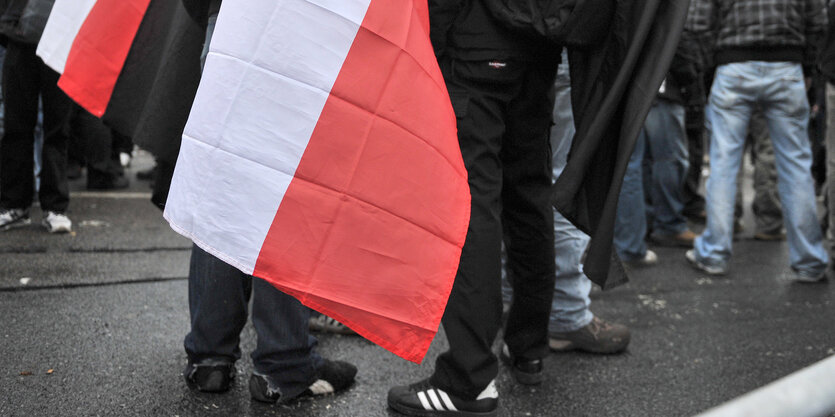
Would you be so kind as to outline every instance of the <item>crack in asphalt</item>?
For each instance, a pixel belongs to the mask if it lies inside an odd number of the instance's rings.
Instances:
[[[0,287],[0,293],[38,291],[60,289],[72,289],[94,287],[104,287],[131,284],[157,283],[177,281],[184,281],[188,279],[187,277],[152,277],[148,278],[143,278],[104,282],[86,283],[70,283],[47,285],[29,286],[25,285],[10,287]]]
[[[0,254],[32,254],[55,253],[101,253],[105,254],[110,253],[147,253],[173,251],[189,251],[193,248],[190,246],[186,247],[162,247],[140,248],[85,248],[73,247],[63,250],[51,251],[46,247],[12,248],[0,248]]]
[[[193,248],[189,246],[187,247],[162,247],[140,248],[71,248],[66,252],[73,253],[127,253],[150,252],[175,251],[189,251]]]

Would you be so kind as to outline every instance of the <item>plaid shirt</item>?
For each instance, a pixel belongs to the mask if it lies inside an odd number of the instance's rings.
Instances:
[[[826,31],[827,23],[826,0],[692,0],[685,30],[704,34],[715,50],[738,48],[778,46],[783,47],[796,46],[804,50],[804,65],[814,64],[817,53],[817,48]]]

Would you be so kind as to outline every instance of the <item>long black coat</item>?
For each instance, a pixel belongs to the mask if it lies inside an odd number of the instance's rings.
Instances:
[[[577,130],[566,167],[554,186],[554,206],[568,219],[592,238],[583,270],[590,279],[605,288],[625,282],[627,278],[620,263],[613,254],[612,241],[619,194],[627,164],[653,100],[674,56],[686,16],[689,0],[616,0],[616,8],[610,31],[603,43],[589,48],[569,50],[572,88],[572,104]]]
[[[200,79],[200,58],[205,37],[205,28],[192,19],[180,1],[162,0],[152,0],[140,27],[103,119],[105,123],[122,133],[133,138],[134,143],[151,152],[160,160],[174,165],[178,154],[182,135]]]

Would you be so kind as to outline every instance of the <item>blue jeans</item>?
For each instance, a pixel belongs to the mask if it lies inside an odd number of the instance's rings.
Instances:
[[[242,356],[239,345],[241,332],[247,321],[249,301],[252,297],[252,320],[257,336],[257,345],[251,355],[256,373],[266,376],[274,388],[278,388],[283,398],[293,398],[309,387],[316,377],[316,371],[324,361],[314,349],[318,342],[308,331],[309,310],[294,298],[281,292],[265,281],[245,274],[194,245],[191,257],[189,275],[189,308],[192,328],[185,338],[184,346],[190,361],[196,363],[219,362],[234,362]]]
[[[591,302],[589,296],[592,285],[591,281],[584,275],[581,262],[581,258],[590,238],[575,227],[558,212],[554,209],[556,279],[549,323],[549,332],[569,332],[582,328],[592,321],[593,315],[589,308]],[[554,124],[550,132],[550,141],[552,153],[553,175],[555,179],[560,175],[565,166],[575,130],[571,105],[570,90],[570,81],[567,54],[564,50],[555,83],[555,105],[553,113]],[[506,280],[502,280],[503,302],[510,304],[512,291]]]
[[[663,235],[675,235],[687,230],[686,218],[682,213],[684,207],[683,198],[683,191],[689,164],[684,118],[685,110],[682,105],[667,100],[657,99],[653,105],[639,135],[625,174],[620,194],[614,237],[614,245],[621,260],[628,261],[643,258],[647,250],[645,238],[647,231],[647,211],[645,202],[644,167],[645,157],[649,159],[650,174],[646,181],[652,204],[650,213],[653,224],[653,232]]]
[[[581,258],[590,238],[575,227],[558,212],[554,210],[556,269],[555,289],[549,325],[549,332],[568,332],[584,327],[592,321],[593,315],[589,308],[591,302],[589,296],[592,283],[583,273]],[[558,178],[565,166],[575,130],[570,97],[570,81],[567,55],[564,50],[555,85],[556,98],[553,115],[554,123],[551,132],[552,161],[554,178]]]
[[[787,234],[791,267],[800,274],[817,277],[824,273],[829,260],[822,244],[822,235],[817,217],[813,179],[810,172],[811,162],[811,151],[807,133],[809,110],[801,65],[796,63],[748,61],[723,65],[717,69],[707,109],[707,128],[710,133],[710,176],[706,184],[707,222],[705,231],[694,243],[697,259],[706,264],[726,268],[732,253],[733,215],[736,192],[735,181],[741,162],[744,143],[750,117],[755,106],[759,105],[766,119],[775,150],[778,179],[778,191],[783,207],[783,216]]]

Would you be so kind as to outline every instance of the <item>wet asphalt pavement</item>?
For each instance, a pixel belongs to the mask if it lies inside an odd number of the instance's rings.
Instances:
[[[321,335],[319,349],[323,356],[353,361],[359,368],[356,384],[343,394],[272,407],[250,400],[246,384],[253,365],[246,355],[238,364],[238,376],[231,391],[223,394],[199,394],[186,387],[181,373],[186,361],[181,342],[188,328],[186,276],[190,242],[172,232],[148,199],[148,184],[134,180],[129,190],[111,194],[74,192],[70,208],[75,234],[51,237],[37,225],[0,233],[0,416],[395,416],[384,404],[389,386],[412,382],[430,375],[435,358],[447,345],[441,331],[422,365],[408,363],[358,337]],[[730,275],[711,279],[688,267],[681,248],[657,248],[659,265],[633,271],[631,283],[608,292],[594,291],[592,309],[600,317],[628,324],[632,331],[632,342],[626,354],[611,356],[574,353],[551,354],[546,361],[547,382],[535,388],[516,385],[503,367],[498,378],[501,416],[688,416],[703,411],[835,354],[835,283],[804,285],[790,282],[786,242],[760,242],[749,239],[754,226],[749,213],[742,237],[735,245]],[[254,332],[249,325],[243,334],[242,347],[246,353],[254,349]],[[147,155],[138,156],[130,173],[150,165]],[[84,181],[74,181],[72,187],[80,192]],[[32,220],[41,219],[36,209]]]

